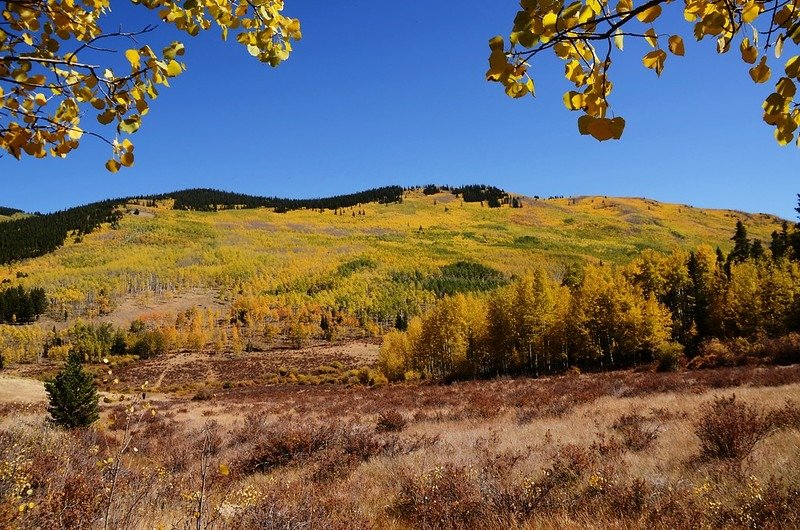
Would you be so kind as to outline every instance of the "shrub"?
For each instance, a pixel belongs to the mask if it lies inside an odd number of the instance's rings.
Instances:
[[[206,401],[210,400],[214,398],[214,394],[210,390],[206,389],[199,389],[190,400],[195,401]]]
[[[662,372],[675,372],[680,369],[682,360],[684,359],[684,347],[677,343],[671,342],[662,344],[655,352],[654,357],[657,363],[657,371]]]
[[[65,428],[75,428],[88,426],[98,419],[98,396],[92,375],[83,371],[80,355],[71,355],[62,371],[58,373],[54,379],[45,383],[45,389],[49,397],[48,411],[52,421],[56,424]]]
[[[371,386],[380,386],[388,383],[388,379],[382,372],[365,367],[363,367],[358,372],[359,381],[362,385]]]
[[[422,379],[422,375],[420,372],[413,370],[408,370],[403,375],[403,380],[406,382],[417,382]]]
[[[710,403],[705,405],[702,409],[701,415],[695,425],[695,432],[701,443],[701,456],[708,458],[742,460],[750,454],[757,443],[767,437],[774,429],[773,424],[766,415],[755,407],[737,400],[735,394],[729,398],[717,397]]]
[[[427,529],[454,528],[474,528],[491,515],[488,505],[484,501],[481,494],[469,469],[448,464],[419,475],[402,475],[399,496],[391,511],[396,516],[412,524],[414,528]]]
[[[659,433],[657,427],[649,426],[647,418],[640,414],[634,412],[621,415],[614,423],[612,427],[621,437],[622,444],[628,449],[635,452],[641,451],[650,448],[656,440]]]
[[[800,363],[800,334],[796,333],[792,333],[786,336],[773,339],[765,339],[758,344],[757,347],[761,356],[776,364],[785,365]]]
[[[167,349],[166,339],[163,333],[156,331],[143,331],[134,339],[134,343],[129,349],[129,353],[136,355],[141,359],[146,359],[158,355],[164,354]]]
[[[332,427],[300,425],[302,426],[284,426],[265,433],[250,453],[242,462],[242,467],[247,471],[251,472],[260,471],[265,472],[298,461],[305,460],[328,445],[331,441],[334,435]]]
[[[379,432],[398,432],[403,430],[407,423],[406,418],[400,413],[394,410],[387,410],[379,414],[376,429]]]
[[[698,349],[698,355],[690,361],[689,368],[693,369],[708,368],[714,368],[722,366],[732,366],[734,363],[734,357],[728,345],[715,338],[702,343]]]

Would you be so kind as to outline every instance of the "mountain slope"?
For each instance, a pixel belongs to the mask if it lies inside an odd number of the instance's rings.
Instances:
[[[363,311],[387,316],[408,306],[423,305],[450,280],[457,282],[475,271],[458,263],[475,262],[485,266],[486,278],[467,278],[468,285],[496,285],[496,273],[508,278],[541,263],[558,276],[566,264],[587,261],[625,263],[643,249],[669,250],[707,244],[729,250],[735,223],[741,218],[752,236],[766,241],[781,221],[774,216],[722,210],[708,210],[635,198],[582,197],[544,200],[519,197],[520,208],[491,208],[476,202],[466,202],[449,192],[426,194],[417,190],[406,192],[401,203],[371,203],[333,210],[302,209],[279,213],[265,208],[208,212],[174,210],[171,201],[141,201],[126,206],[113,229],[108,225],[76,239],[51,253],[3,268],[0,279],[46,288],[58,307],[89,307],[103,297],[111,306],[131,294],[200,287],[210,288],[233,300],[251,295],[270,297],[277,305],[318,304],[354,312]]]

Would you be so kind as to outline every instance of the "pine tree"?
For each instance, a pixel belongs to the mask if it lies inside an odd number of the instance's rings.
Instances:
[[[750,256],[755,260],[759,260],[764,257],[765,253],[761,240],[755,239],[752,244],[750,250]]]
[[[54,379],[45,383],[45,389],[49,397],[48,411],[51,417],[51,421],[62,427],[70,429],[89,426],[98,419],[98,398],[97,391],[92,375],[83,371],[80,357],[76,355],[71,355],[63,370],[57,374]]]
[[[736,230],[734,235],[731,239],[734,243],[734,247],[727,259],[735,263],[740,263],[746,260],[751,254],[751,243],[747,236],[747,232],[743,223],[739,220],[736,225]]]
[[[772,240],[770,244],[770,250],[772,254],[772,258],[776,261],[786,256],[789,245],[788,223],[785,220],[782,224],[782,228],[780,232],[774,230],[771,236]]]

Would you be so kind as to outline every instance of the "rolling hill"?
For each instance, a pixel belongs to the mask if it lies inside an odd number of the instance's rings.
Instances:
[[[425,189],[403,190],[393,201],[356,194],[346,201],[297,203],[286,209],[273,202],[270,209],[261,203],[246,204],[247,196],[231,195],[226,203],[198,211],[168,195],[123,200],[114,208],[113,223],[101,222],[95,230],[70,231],[63,246],[38,257],[15,261],[2,269],[0,280],[7,284],[46,288],[54,312],[76,314],[102,303],[100,313],[109,312],[131,297],[204,288],[228,302],[252,296],[269,298],[272,305],[296,307],[311,303],[383,319],[424,306],[436,295],[449,290],[486,290],[536,265],[543,265],[558,277],[568,265],[587,261],[624,264],[644,249],[667,251],[706,244],[729,251],[735,222],[742,219],[751,236],[767,242],[782,221],[774,216],[725,210],[711,210],[638,198],[586,197],[542,199],[504,195],[504,206],[491,208],[488,200],[481,202],[464,190]],[[198,204],[211,204],[221,196],[215,196]]]

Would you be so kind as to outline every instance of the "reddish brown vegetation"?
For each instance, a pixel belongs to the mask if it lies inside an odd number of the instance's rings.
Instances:
[[[787,466],[778,476],[768,462],[795,458],[800,420],[797,403],[800,369],[747,367],[682,373],[625,372],[541,379],[506,379],[438,385],[425,384],[367,387],[274,385],[258,388],[214,389],[214,400],[192,402],[191,396],[158,398],[153,415],[138,398],[105,405],[103,420],[92,430],[67,433],[43,425],[41,407],[4,406],[0,411],[10,419],[0,430],[0,527],[12,529],[43,528],[202,528],[206,529],[321,528],[339,529],[608,527],[625,528],[796,528],[800,523],[800,475]],[[736,388],[735,399],[722,389]]]

